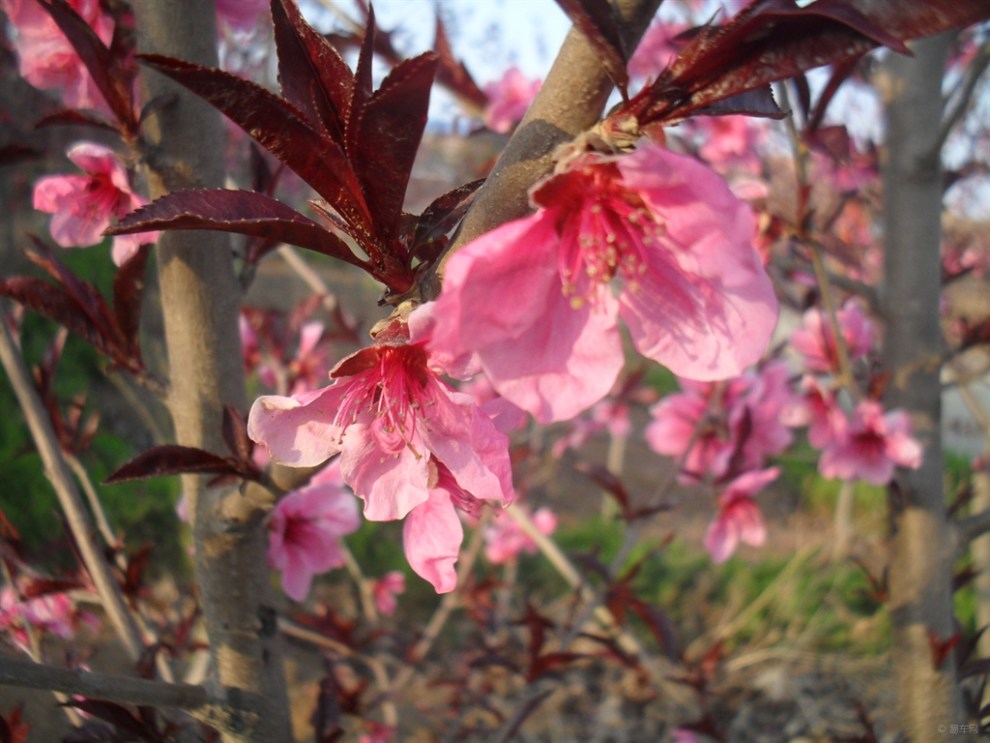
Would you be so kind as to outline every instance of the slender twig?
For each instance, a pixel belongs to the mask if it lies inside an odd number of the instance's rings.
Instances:
[[[879,295],[876,289],[867,284],[827,270],[825,272],[828,283],[850,293],[858,296],[865,301],[871,310],[875,312],[879,311],[880,304]],[[786,256],[774,256],[774,264],[780,269],[788,272],[807,269],[806,261]]]
[[[335,295],[323,279],[299,254],[297,250],[290,246],[282,244],[277,251],[279,256],[299,277],[313,292],[321,296],[323,305],[327,311],[332,312],[339,306]]]
[[[133,617],[93,535],[94,529],[65,460],[57,443],[57,439],[43,405],[30,381],[30,376],[5,318],[0,312],[0,359],[13,388],[43,462],[47,478],[52,483],[86,567],[103,602],[104,609],[131,659],[136,661],[144,650],[140,631]]]
[[[984,43],[972,61],[966,73],[963,83],[955,97],[956,104],[943,119],[939,132],[938,137],[933,146],[933,152],[940,152],[952,130],[969,108],[970,101],[980,79],[990,64],[990,43]]]
[[[379,618],[370,582],[364,574],[355,558],[345,544],[341,542],[339,546],[344,559],[345,567],[355,584],[358,592],[363,613],[369,622],[376,623]]]

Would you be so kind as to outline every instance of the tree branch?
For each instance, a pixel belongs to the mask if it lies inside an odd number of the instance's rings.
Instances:
[[[538,95],[498,160],[491,174],[479,191],[451,246],[453,252],[479,236],[510,220],[524,216],[529,212],[528,188],[553,169],[552,154],[558,146],[571,140],[597,123],[613,86],[590,43],[578,30],[572,27]],[[627,49],[635,48],[660,4],[660,0],[617,0],[618,11],[625,20],[624,33]]]
[[[210,695],[205,687],[178,683],[170,683],[45,665],[9,656],[1,656],[0,661],[0,685],[47,690],[129,704],[176,708],[191,711],[201,709],[211,703]]]

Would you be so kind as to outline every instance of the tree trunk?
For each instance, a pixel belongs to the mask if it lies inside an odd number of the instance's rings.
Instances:
[[[221,685],[242,690],[229,695],[233,707],[221,711],[217,723],[227,743],[291,741],[287,695],[266,564],[263,517],[271,504],[256,501],[231,488],[207,489],[202,477],[184,477],[183,490],[193,521],[197,576],[213,663]],[[234,273],[228,236],[214,232],[166,232],[158,243],[158,266],[170,376],[169,404],[178,443],[225,454],[221,429],[224,404],[245,410],[244,376],[237,324],[240,294]],[[151,197],[179,189],[223,186],[224,133],[218,112],[155,72],[143,69],[144,100],[169,100],[145,124]],[[135,4],[139,49],[214,67],[218,65],[214,3],[197,0],[138,0]]]
[[[886,325],[885,366],[892,374],[886,405],[906,409],[911,415],[917,436],[924,446],[924,462],[918,470],[900,471],[890,489],[893,527],[890,561],[890,607],[893,625],[895,674],[898,688],[899,717],[905,733],[914,741],[961,740],[967,736],[952,733],[952,726],[968,722],[963,717],[952,652],[937,664],[932,644],[948,641],[954,632],[952,598],[952,550],[946,515],[940,423],[941,417],[940,362],[942,339],[939,321],[942,176],[938,136],[942,115],[942,82],[950,37],[944,35],[913,44],[914,58],[891,54],[886,71],[887,143],[884,182],[885,283],[882,296]]]

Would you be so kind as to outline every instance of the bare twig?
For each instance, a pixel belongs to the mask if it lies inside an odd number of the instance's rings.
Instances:
[[[52,483],[84,562],[111,622],[131,659],[137,661],[143,650],[140,631],[104,558],[100,546],[94,537],[94,528],[74,482],[72,475],[57,443],[57,439],[42,403],[30,381],[30,376],[5,318],[0,312],[0,359],[13,388],[43,462],[47,478]]]
[[[934,148],[934,152],[940,152],[952,130],[966,112],[979,80],[990,65],[990,41],[983,44],[970,64],[958,93],[954,97],[957,104],[944,116]]]

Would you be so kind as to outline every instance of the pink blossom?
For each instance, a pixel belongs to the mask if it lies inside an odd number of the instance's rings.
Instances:
[[[720,479],[736,471],[760,468],[766,457],[780,453],[791,444],[792,434],[781,418],[784,411],[793,404],[793,395],[790,389],[789,372],[785,363],[778,361],[748,372],[728,382],[717,384],[682,381],[682,392],[669,395],[650,410],[654,419],[645,432],[646,441],[655,451],[682,460],[682,479],[697,480],[707,474]]]
[[[517,522],[504,515],[485,528],[483,536],[485,543],[484,553],[490,562],[497,565],[513,561],[522,553],[534,554],[537,548],[532,538],[525,534]],[[548,536],[555,531],[557,524],[556,515],[549,509],[545,507],[535,511],[532,517],[533,523],[541,534]]]
[[[457,392],[442,380],[423,343],[381,343],[346,357],[331,373],[334,383],[326,388],[289,397],[263,396],[252,405],[247,428],[252,439],[265,445],[274,460],[291,466],[312,467],[339,452],[343,479],[363,501],[366,519],[380,521],[406,518],[404,535],[406,553],[413,570],[434,584],[439,592],[451,590],[457,581],[453,566],[464,533],[454,507],[470,512],[479,509],[483,500],[506,505],[513,497],[507,440],[468,395]]]
[[[50,226],[52,237],[62,247],[87,247],[103,242],[103,231],[109,227],[113,220],[147,203],[144,198],[132,191],[126,169],[113,151],[106,147],[92,143],[81,143],[72,147],[67,154],[69,159],[83,170],[87,175],[59,175],[42,178],[35,184],[33,202],[34,208],[53,215]],[[157,231],[113,237],[112,258],[119,267],[135,254],[142,244],[156,242],[158,235]]]
[[[912,437],[910,419],[904,411],[897,410],[885,414],[880,403],[873,400],[866,400],[859,403],[848,420],[842,419],[835,434],[834,440],[826,446],[819,461],[819,470],[823,477],[850,480],[860,479],[876,485],[886,484],[893,477],[895,465],[915,469],[921,466],[923,451],[921,445]]]
[[[816,377],[806,376],[801,383],[802,395],[793,399],[781,412],[781,421],[787,426],[808,426],[808,440],[811,445],[820,449],[830,445],[845,427],[845,415],[839,406],[835,391],[826,387]]]
[[[398,605],[397,596],[402,594],[406,589],[405,576],[400,571],[390,571],[381,578],[373,582],[372,591],[376,607],[380,613],[389,616],[393,615]]]
[[[68,640],[73,639],[80,620],[95,629],[99,623],[95,616],[77,610],[75,603],[66,592],[45,593],[31,598],[23,598],[11,586],[7,585],[0,589],[0,631],[9,632],[14,642],[21,648],[29,647],[28,629],[51,633]]]
[[[679,52],[681,44],[676,41],[676,37],[688,27],[684,24],[655,21],[648,28],[631,59],[628,64],[629,75],[634,78],[645,79],[655,79],[672,62]]]
[[[449,258],[439,299],[416,310],[410,320],[415,335],[422,324],[432,330],[431,350],[467,369],[482,369],[499,393],[543,422],[568,419],[597,402],[611,389],[624,362],[617,318],[623,319],[638,350],[684,377],[709,380],[735,375],[762,355],[776,321],[777,305],[772,287],[752,245],[754,231],[750,209],[733,196],[721,178],[696,161],[648,143],[629,156],[582,155],[568,169],[537,186],[531,197],[543,207],[531,216],[507,223],[475,240]],[[610,286],[614,277],[623,279],[623,291],[616,298]]]
[[[36,0],[0,0],[0,4],[16,31],[14,43],[19,59],[19,73],[33,86],[45,90],[59,90],[66,106],[72,108],[97,110],[109,114],[106,102],[75,50],[51,17]],[[99,0],[69,0],[69,4],[93,29],[102,42],[109,46],[113,33],[113,20],[102,11]]]
[[[509,401],[499,395],[490,382],[483,374],[479,374],[472,379],[461,384],[458,390],[472,396],[485,414],[490,417],[498,430],[507,435],[524,427],[527,420],[526,413]]]
[[[793,333],[790,343],[802,354],[806,366],[811,372],[825,373],[838,371],[838,350],[831,324],[823,309],[811,308],[804,314],[802,326]],[[836,313],[836,317],[850,361],[855,361],[865,356],[872,348],[874,341],[874,328],[859,302],[850,298]]]
[[[287,494],[277,503],[270,516],[269,525],[269,542],[267,554],[269,565],[282,573],[282,586],[285,593],[295,601],[303,601],[308,594],[314,576],[340,566],[345,562],[340,546],[340,538],[357,530],[361,523],[355,499],[345,490],[338,460],[334,460],[312,478],[306,486]]]
[[[737,170],[752,174],[759,173],[762,167],[758,154],[758,149],[766,139],[767,129],[763,123],[758,123],[749,117],[738,115],[700,117],[692,120],[694,126],[702,138],[699,154],[703,160],[722,172]]]
[[[715,563],[722,563],[732,555],[740,542],[755,546],[761,546],[765,542],[766,532],[761,513],[753,497],[779,476],[780,470],[775,467],[769,469],[748,471],[732,480],[719,497],[720,512],[717,517],[709,526],[704,541],[705,546]]]
[[[504,74],[501,79],[485,86],[485,92],[489,100],[484,113],[485,125],[493,131],[500,133],[508,133],[521,121],[541,86],[541,80],[528,80],[516,67],[511,67]]]
[[[623,438],[628,436],[631,430],[631,423],[629,417],[629,405],[623,400],[606,398],[596,404],[588,411],[572,421],[570,432],[556,441],[551,450],[555,458],[561,457],[567,449],[579,449],[594,435],[606,430],[612,438]]]
[[[269,7],[269,0],[216,0],[216,11],[219,19],[234,31],[243,32],[251,32],[257,24],[259,15]]]

